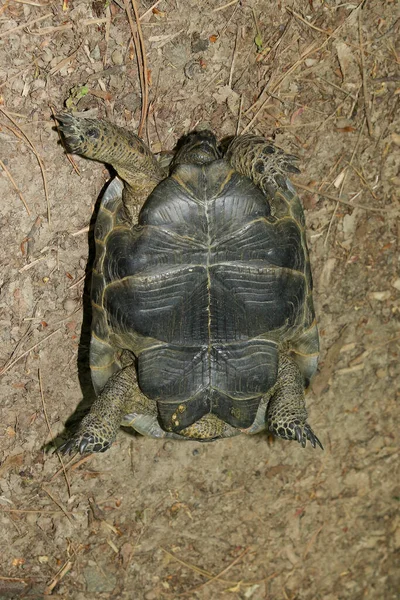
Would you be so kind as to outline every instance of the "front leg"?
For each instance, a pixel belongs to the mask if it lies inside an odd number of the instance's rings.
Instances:
[[[136,370],[132,364],[112,375],[94,402],[89,412],[82,420],[77,432],[66,442],[60,446],[59,450],[64,454],[69,454],[74,450],[78,450],[81,454],[92,452],[103,452],[109,449],[115,439],[123,418],[129,413],[151,414],[156,413],[156,406],[140,392],[137,382]]]
[[[282,353],[279,360],[278,377],[270,399],[268,404],[266,417],[267,421],[267,429],[276,436],[284,439],[297,440],[304,448],[308,439],[314,448],[318,445],[322,449],[322,445],[318,438],[313,432],[307,421],[307,411],[305,405],[304,379],[296,363],[286,354]]]
[[[62,113],[55,117],[60,124],[59,129],[65,141],[68,151],[87,158],[112,165],[124,183],[123,200],[128,217],[134,218],[135,213],[135,204],[142,205],[152,191],[165,175],[155,157],[145,143],[133,133],[106,121],[98,119],[80,118],[68,113]]]
[[[234,137],[228,147],[224,156],[234,169],[243,175],[249,177],[269,198],[273,198],[278,189],[284,191],[292,188],[288,178],[288,173],[298,173],[300,172],[294,163],[298,160],[295,156],[287,154],[282,150],[260,136],[246,134],[246,135]]]

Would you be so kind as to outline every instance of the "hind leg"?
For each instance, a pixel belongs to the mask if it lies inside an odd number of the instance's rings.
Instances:
[[[150,400],[141,393],[137,383],[136,369],[132,364],[110,376],[104,388],[95,400],[89,413],[83,418],[76,434],[58,448],[64,455],[78,449],[81,454],[87,452],[103,452],[109,449],[115,439],[120,426],[126,415],[130,413],[156,416],[157,412],[156,403]]]
[[[298,367],[294,361],[283,352],[280,356],[278,371],[278,378],[268,404],[266,416],[268,430],[276,436],[284,439],[297,440],[304,448],[308,439],[314,448],[318,445],[322,449],[322,445],[307,422],[307,411],[305,405],[304,379]]]

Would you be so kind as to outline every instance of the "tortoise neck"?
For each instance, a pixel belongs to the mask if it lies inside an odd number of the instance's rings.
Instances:
[[[137,223],[139,213],[145,201],[160,181],[162,179],[158,177],[151,179],[146,175],[141,176],[140,172],[135,174],[135,179],[129,178],[130,183],[129,184],[125,178],[124,182],[124,186],[122,194],[122,200],[126,215],[130,223],[135,224]]]

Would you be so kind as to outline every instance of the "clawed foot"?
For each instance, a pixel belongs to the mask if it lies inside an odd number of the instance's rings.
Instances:
[[[306,447],[307,439],[315,449],[317,445],[323,450],[323,446],[318,438],[314,433],[310,426],[306,423],[302,425],[298,422],[294,422],[284,423],[284,425],[278,426],[272,423],[269,426],[269,431],[278,437],[290,440],[297,440],[303,448]]]
[[[104,427],[99,424],[96,425],[92,418],[85,423],[85,417],[75,435],[62,444],[57,450],[64,455],[79,451],[81,455],[85,453],[95,453],[104,452],[110,448],[114,440],[110,438],[109,432],[104,431]],[[88,417],[92,417],[89,413]]]
[[[100,441],[93,436],[85,432],[84,434],[71,437],[71,438],[61,445],[57,450],[64,455],[69,455],[74,452],[78,450],[81,455],[85,453],[93,453],[104,452],[110,448],[112,442],[108,442]]]

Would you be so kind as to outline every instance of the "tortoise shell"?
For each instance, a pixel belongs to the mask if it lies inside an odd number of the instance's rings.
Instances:
[[[117,350],[131,352],[136,360],[139,387],[146,396],[157,402],[159,423],[164,430],[177,433],[210,413],[236,428],[247,429],[254,422],[261,400],[276,383],[279,351],[283,349],[291,354],[308,382],[317,365],[310,355],[319,351],[312,297],[312,282],[304,231],[304,217],[298,197],[288,181],[269,198],[248,178],[235,171],[224,158],[203,165],[178,164],[169,176],[158,184],[142,207],[136,224],[129,224],[125,218],[122,201],[122,181],[114,179],[102,199],[95,229],[96,255],[92,281],[93,322],[92,326],[91,363],[93,383],[98,393],[111,375],[122,367]]]

